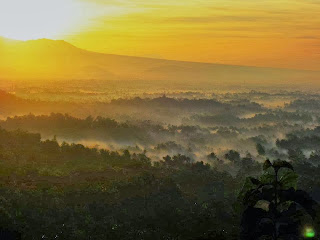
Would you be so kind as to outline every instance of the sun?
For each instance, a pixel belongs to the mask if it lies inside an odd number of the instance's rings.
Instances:
[[[56,38],[64,34],[68,34],[69,31],[74,31],[82,24],[85,19],[85,11],[81,3],[75,0],[0,0],[0,36],[20,40],[26,40],[42,38]]]

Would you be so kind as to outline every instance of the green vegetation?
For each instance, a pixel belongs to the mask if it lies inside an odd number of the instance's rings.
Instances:
[[[248,174],[260,175],[262,166],[256,162],[256,167],[251,167],[254,162],[249,156],[242,158],[234,151],[230,151],[227,157],[238,163],[236,167],[241,168],[241,173],[234,177],[203,162],[195,162],[185,155],[165,156],[162,161],[152,162],[145,153],[133,154],[126,150],[121,153],[100,149],[83,147],[83,145],[63,143],[59,145],[55,139],[42,141],[39,134],[32,134],[19,130],[10,132],[0,129],[0,159],[1,169],[0,173],[1,185],[0,189],[2,229],[20,232],[23,239],[105,239],[238,239],[241,231],[240,222],[243,207],[239,208],[238,191]],[[297,176],[289,172],[285,172],[279,183],[287,187],[294,187],[291,182]],[[251,178],[252,185],[260,185],[260,181],[271,181],[268,173],[259,180]]]
[[[275,99],[315,99],[320,102],[320,96],[297,93],[270,94],[257,92],[225,94],[203,97],[202,93],[182,93],[184,99],[174,98],[181,93],[173,93],[170,97],[119,99],[108,102],[49,102],[21,99],[10,94],[0,93],[0,207],[0,234],[5,233],[12,239],[21,233],[22,239],[142,239],[165,239],[169,240],[200,239],[252,240],[261,239],[290,239],[317,238],[320,227],[318,206],[315,201],[320,201],[320,182],[319,115],[317,109],[309,107],[307,111],[295,109],[297,103],[304,104],[295,100],[280,109],[271,109],[255,102],[268,101]],[[263,162],[270,158],[273,163],[268,161],[263,172]],[[197,95],[200,99],[191,99]]]
[[[242,228],[241,239],[297,239],[304,234],[302,232],[306,230],[305,237],[314,237],[315,235],[313,228],[302,229],[307,225],[313,226],[317,224],[315,220],[319,209],[318,204],[311,198],[307,192],[295,189],[298,176],[294,172],[293,166],[289,162],[278,160],[272,163],[268,160],[266,160],[263,167],[265,173],[258,179],[250,177],[244,186],[240,195],[243,199],[243,203],[246,208],[243,214],[242,221]]]
[[[59,145],[55,139],[51,140],[41,141],[39,134],[32,134],[21,131],[7,132],[1,128],[0,133],[1,188],[0,192],[3,203],[2,219],[9,219],[6,223],[10,229],[21,232],[24,239],[39,239],[43,236],[49,239],[82,239],[119,239],[183,239],[210,236],[215,239],[223,238],[228,228],[228,236],[238,233],[238,224],[231,205],[226,204],[236,199],[232,189],[238,188],[237,184],[229,174],[220,172],[201,162],[192,162],[188,157],[181,155],[165,157],[163,161],[152,163],[145,154],[130,154],[129,150],[122,153],[87,148],[81,145],[63,143]]]

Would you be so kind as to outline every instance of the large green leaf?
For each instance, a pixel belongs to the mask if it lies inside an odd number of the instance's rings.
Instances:
[[[256,189],[256,185],[254,185],[249,177],[247,177],[243,186],[241,190],[238,195],[238,199],[241,201],[242,201],[247,193],[252,190]]]
[[[258,201],[257,201],[254,207],[256,208],[260,208],[264,210],[265,211],[269,211],[269,206],[270,202],[265,200],[260,200]]]
[[[274,179],[275,177],[273,176],[275,175],[268,172],[265,172],[262,176],[261,174],[260,180],[262,183],[263,184],[273,184]]]
[[[284,173],[280,178],[280,180],[279,180],[282,187],[282,188],[287,189],[292,187],[295,188],[297,183],[298,176],[295,172],[291,171],[288,171]]]

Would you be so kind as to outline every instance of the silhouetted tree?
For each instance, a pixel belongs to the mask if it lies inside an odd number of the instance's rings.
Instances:
[[[229,152],[225,154],[225,158],[233,162],[238,162],[240,159],[240,155],[237,151],[233,150],[230,150]]]
[[[216,160],[217,158],[216,154],[213,152],[211,152],[208,156],[207,154],[207,159],[210,160]]]
[[[258,154],[264,156],[266,152],[265,153],[265,148],[259,143],[257,143],[256,147]]]

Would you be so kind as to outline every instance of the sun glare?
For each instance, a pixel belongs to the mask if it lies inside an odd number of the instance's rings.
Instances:
[[[68,33],[71,29],[74,30],[82,24],[85,19],[85,15],[83,7],[80,3],[75,0],[0,0],[0,36],[20,40],[27,40],[41,38],[56,38],[64,34]]]

